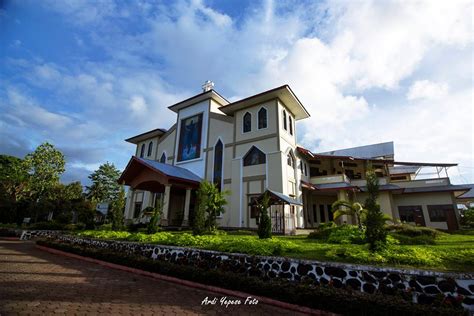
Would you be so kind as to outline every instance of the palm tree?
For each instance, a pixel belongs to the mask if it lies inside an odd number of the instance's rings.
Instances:
[[[359,230],[363,230],[362,223],[367,213],[367,211],[361,203],[356,202],[352,203],[347,201],[342,200],[338,200],[332,204],[331,210],[333,213],[333,218],[336,219],[343,215],[355,216],[356,217]]]

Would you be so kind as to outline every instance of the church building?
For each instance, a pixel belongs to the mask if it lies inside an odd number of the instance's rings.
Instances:
[[[221,190],[229,190],[227,210],[217,218],[220,227],[253,229],[257,227],[258,210],[252,202],[266,192],[271,195],[273,204],[269,209],[274,233],[294,234],[298,228],[310,228],[332,220],[331,204],[337,200],[364,201],[367,196],[365,173],[368,162],[374,167],[380,183],[379,202],[383,211],[394,219],[447,230],[457,230],[459,216],[456,204],[456,197],[468,191],[469,187],[451,185],[446,169],[457,164],[402,162],[395,161],[393,142],[358,147],[321,153],[314,153],[297,144],[296,122],[310,117],[309,113],[287,84],[234,102],[229,101],[213,89],[213,83],[208,81],[203,86],[203,92],[168,107],[172,111],[176,113],[176,123],[168,129],[157,128],[125,140],[136,145],[136,151],[118,181],[130,187],[124,217],[131,222],[143,221],[143,210],[161,201],[163,212],[161,225],[174,227],[189,226],[197,206],[196,191],[204,179],[214,183]],[[436,168],[438,176],[428,179],[418,179],[420,168]],[[345,216],[339,222],[355,223],[355,219]]]

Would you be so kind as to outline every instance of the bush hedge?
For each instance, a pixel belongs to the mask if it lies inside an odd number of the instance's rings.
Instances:
[[[248,277],[218,270],[210,270],[198,267],[174,264],[164,261],[156,261],[140,256],[129,257],[124,254],[111,251],[49,241],[41,241],[36,242],[41,245],[126,266],[201,283],[230,289],[267,297],[290,303],[347,315],[413,315],[468,315],[455,300],[446,301],[439,298],[430,305],[413,304],[410,300],[412,294],[399,291],[400,295],[383,295],[379,293],[368,295],[356,290],[337,288],[331,286],[315,285],[308,282],[297,283],[285,280],[263,279],[255,277]]]
[[[249,236],[239,236],[237,235],[233,238],[221,238],[222,232],[217,231],[217,234],[209,235],[193,235],[189,233],[175,234],[168,232],[160,232],[153,234],[136,233],[108,231],[85,231],[78,234],[80,236],[91,238],[122,240],[139,242],[154,243],[164,245],[169,245],[185,247],[191,247],[219,251],[223,252],[242,253],[267,256],[273,255],[277,256],[287,251],[298,252],[299,248],[294,242],[274,238],[261,240],[256,237],[249,242]]]
[[[388,225],[387,228],[390,231],[399,235],[402,235],[410,237],[428,236],[434,239],[438,237],[443,234],[442,232],[432,228],[426,227],[416,226],[404,223],[405,224],[398,224]]]
[[[338,244],[365,244],[365,235],[364,231],[359,229],[356,225],[342,225],[338,226],[333,223],[321,225],[313,232],[308,235],[308,238],[313,239],[323,240],[329,243]]]

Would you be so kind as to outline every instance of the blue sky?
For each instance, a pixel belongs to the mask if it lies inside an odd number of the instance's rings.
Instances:
[[[62,181],[87,180],[87,176],[103,162],[110,161],[123,168],[134,151],[133,145],[123,142],[126,138],[157,127],[169,128],[176,118],[166,106],[198,93],[203,82],[209,79],[215,81],[215,89],[229,99],[234,100],[286,83],[290,84],[312,115],[310,119],[297,123],[298,142],[316,152],[394,140],[397,160],[459,163],[459,168],[450,168],[449,173],[455,183],[474,182],[473,148],[472,55],[473,44],[472,5],[469,1],[444,2],[440,1],[413,2],[385,1],[217,1],[2,1],[0,6],[0,152],[22,157],[44,141],[50,141],[66,154],[67,170]]]

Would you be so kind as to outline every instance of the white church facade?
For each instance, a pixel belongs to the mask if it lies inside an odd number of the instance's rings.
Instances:
[[[267,190],[272,194],[274,203],[270,210],[274,232],[290,234],[299,228],[315,227],[321,223],[332,220],[331,204],[338,199],[363,201],[366,196],[364,175],[368,161],[375,167],[380,183],[380,203],[383,211],[395,219],[448,230],[458,229],[458,215],[455,198],[467,190],[462,186],[451,185],[448,175],[442,177],[440,172],[457,164],[436,164],[394,161],[393,142],[359,147],[318,154],[297,145],[297,135],[296,122],[311,116],[287,84],[231,103],[212,88],[212,83],[208,82],[203,86],[203,92],[168,107],[177,115],[176,123],[168,129],[158,128],[125,140],[136,145],[136,151],[119,180],[130,187],[128,195],[125,216],[129,221],[138,221],[146,207],[156,205],[158,200],[162,201],[163,213],[161,225],[166,226],[188,226],[193,218],[194,211],[197,206],[195,194],[200,182],[205,179],[230,192],[225,213],[218,218],[220,227],[237,228],[257,228],[257,209],[251,205],[251,201]],[[424,167],[435,167],[438,172],[438,178],[417,180],[418,170]],[[353,222],[352,218],[344,218],[340,221]]]

